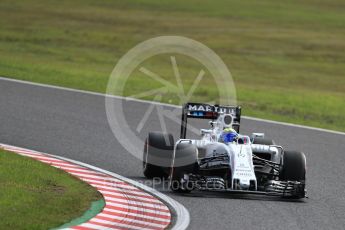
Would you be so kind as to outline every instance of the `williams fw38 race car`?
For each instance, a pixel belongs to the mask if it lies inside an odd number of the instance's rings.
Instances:
[[[179,140],[175,143],[172,134],[153,132],[149,134],[146,140],[143,155],[143,173],[148,178],[169,178],[171,191],[182,193],[188,193],[194,190],[211,190],[270,195],[299,199],[306,197],[305,181],[306,169],[306,158],[302,152],[292,151],[286,151],[282,146],[276,145],[273,140],[265,139],[263,133],[254,133],[250,136],[239,134],[241,114],[241,107],[223,106],[194,103],[187,103],[182,107],[181,131]],[[209,129],[200,129],[200,139],[188,139],[186,135],[189,128],[188,118],[209,119]]]

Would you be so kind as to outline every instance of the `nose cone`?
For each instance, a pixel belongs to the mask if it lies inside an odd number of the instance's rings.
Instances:
[[[250,180],[242,179],[241,179],[239,184],[241,189],[244,190],[248,190],[250,186]]]

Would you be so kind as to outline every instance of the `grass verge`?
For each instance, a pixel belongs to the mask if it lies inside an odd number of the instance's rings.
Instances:
[[[75,178],[63,171],[29,158],[25,157],[6,151],[0,150],[0,229],[49,229],[60,226],[78,217],[82,216],[84,212],[88,210],[92,202],[103,198],[96,190],[87,184]]]
[[[117,61],[132,47],[142,41],[159,35],[179,35],[189,37],[205,44],[215,51],[224,61],[230,69],[236,83],[239,102],[243,107],[243,114],[265,118],[345,131],[345,51],[345,3],[341,0],[320,1],[304,0],[281,1],[269,0],[258,1],[222,0],[217,1],[207,0],[174,1],[144,0],[113,1],[79,0],[44,1],[28,0],[15,2],[8,0],[1,0],[0,5],[0,75],[25,80],[105,93],[108,78]],[[128,96],[152,89],[158,83],[148,83],[146,75],[135,73],[129,81],[124,96]],[[159,58],[148,64],[155,72],[171,82],[175,83],[169,58]],[[195,65],[177,59],[186,90],[190,88],[197,73]],[[193,101],[210,101],[216,96],[215,87],[206,79],[198,89]],[[177,103],[168,92],[163,101]]]

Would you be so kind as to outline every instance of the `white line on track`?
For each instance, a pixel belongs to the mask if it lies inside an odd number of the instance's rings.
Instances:
[[[153,104],[165,106],[175,108],[179,108],[182,106],[173,105],[159,102],[149,101],[133,98],[113,95],[109,95],[101,93],[94,92],[63,87],[57,86],[38,83],[31,82],[20,80],[2,77],[0,77],[0,80],[35,86],[60,90],[72,92],[85,94],[104,97],[108,97],[116,99],[122,99],[120,100],[130,101],[149,104]],[[320,128],[312,127],[303,125],[291,124],[291,123],[275,121],[258,118],[246,116],[242,116],[242,118],[254,121],[256,121],[273,124],[277,125],[288,126],[298,128],[306,129],[316,131],[329,133],[339,135],[345,135],[345,133],[343,132],[331,130]]]

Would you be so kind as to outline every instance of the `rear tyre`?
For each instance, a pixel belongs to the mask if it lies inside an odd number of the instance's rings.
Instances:
[[[197,149],[195,146],[188,143],[181,143],[176,146],[176,149],[172,169],[171,167],[170,184],[170,188],[173,192],[180,193],[190,193],[194,189],[193,184],[189,180],[189,174],[196,174],[198,169],[197,158]],[[183,163],[187,163],[186,165]]]
[[[161,133],[157,132],[150,132],[145,142],[143,154],[143,173],[146,178],[168,178],[171,164],[172,160],[174,145],[174,140],[172,134]]]
[[[275,145],[275,144],[274,140],[270,139],[262,138],[254,138],[253,144],[269,145]]]

